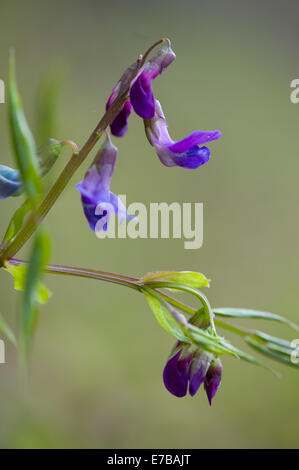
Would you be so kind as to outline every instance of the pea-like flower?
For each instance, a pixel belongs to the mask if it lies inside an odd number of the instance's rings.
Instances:
[[[128,127],[128,120],[131,113],[132,107],[129,98],[122,106],[120,111],[110,125],[111,134],[117,137],[121,137],[125,135],[127,131]],[[106,106],[106,110],[110,109],[109,108],[115,100],[117,98],[120,86],[120,81],[114,88],[108,99]]]
[[[19,195],[22,190],[22,183],[19,171],[4,165],[0,165],[0,199],[4,199],[11,196],[15,196]]]
[[[160,160],[167,167],[178,166],[189,169],[194,169],[204,164],[209,160],[210,154],[210,150],[205,146],[199,146],[205,143],[221,138],[221,133],[219,130],[211,131],[204,131],[198,130],[191,133],[190,135],[179,141],[172,140],[168,132],[168,125],[161,106],[160,102],[156,99],[156,110],[154,118],[144,121],[146,134],[150,143],[155,149]]]
[[[152,86],[152,82],[158,75],[162,74],[167,67],[175,60],[176,56],[172,49],[169,41],[166,47],[161,48],[155,56],[148,62],[145,65],[131,86],[130,95],[130,100],[135,112],[144,119],[150,119],[154,117],[155,113],[155,99]]]
[[[88,221],[90,227],[93,231],[97,232],[101,230],[107,231],[109,222],[110,215],[114,213],[119,217],[121,222],[126,218],[134,218],[131,216],[127,215],[126,208],[120,199],[110,191],[111,178],[114,171],[115,164],[117,157],[118,150],[112,143],[108,135],[105,144],[96,156],[94,162],[88,170],[83,181],[77,184],[76,186],[81,195],[81,199],[83,207],[84,213]]]
[[[186,396],[187,392],[192,396],[196,394],[202,383],[204,383],[205,390],[210,404],[221,382],[222,366],[219,359],[214,359],[212,354],[189,345],[178,342],[171,354],[163,371],[163,379],[166,389],[176,397],[182,397]]]

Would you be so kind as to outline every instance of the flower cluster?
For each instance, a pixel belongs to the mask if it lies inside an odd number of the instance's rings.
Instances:
[[[222,374],[222,365],[220,359],[207,352],[181,342],[178,342],[171,354],[163,371],[163,378],[166,389],[176,397],[182,397],[186,396],[189,387],[189,395],[194,396],[203,382],[210,405],[220,385]]]
[[[155,98],[153,88],[153,80],[163,73],[168,66],[174,61],[176,57],[168,40],[166,47],[162,47],[156,55],[143,66],[131,84],[129,94],[119,112],[110,125],[111,134],[116,137],[121,137],[125,135],[128,129],[128,119],[133,109],[144,121],[146,135],[150,143],[154,147],[161,162],[168,167],[177,166],[189,169],[195,169],[207,162],[210,156],[210,150],[202,144],[218,139],[221,135],[220,131],[195,131],[185,138],[179,141],[172,140],[167,129],[167,123],[160,104]],[[118,206],[119,201],[109,188],[117,152],[116,148],[107,139],[107,144],[102,151],[106,156],[101,157],[100,152],[97,157],[97,165],[93,164],[86,174],[84,180],[76,186],[81,194],[81,198],[85,215],[92,230],[97,231],[101,229],[107,230],[107,223],[99,225],[97,222],[107,215],[107,210],[95,215],[95,209],[103,204],[110,203],[110,211],[123,218],[127,217],[126,210],[122,205]],[[122,89],[122,85],[127,79],[130,71],[130,67],[113,89],[106,104],[107,111],[118,97]],[[110,170],[103,169],[106,165],[105,161],[109,152],[114,163],[110,165]]]

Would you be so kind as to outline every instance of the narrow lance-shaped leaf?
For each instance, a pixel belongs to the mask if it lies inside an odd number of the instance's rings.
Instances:
[[[12,217],[10,221],[6,232],[3,240],[3,244],[5,245],[12,241],[15,237],[22,226],[24,220],[26,216],[32,208],[32,204],[30,200],[28,199],[23,202],[23,203],[15,212]]]
[[[15,61],[14,52],[11,50],[10,59],[9,84],[9,107],[10,125],[17,163],[19,168],[26,193],[29,199],[36,204],[39,200],[41,196],[43,188],[41,179],[39,173],[38,160],[37,160],[35,143],[33,137],[26,120],[24,112],[22,107],[21,100],[17,87],[15,75]]]
[[[190,343],[190,341],[184,334],[180,326],[168,309],[156,298],[149,293],[145,291],[144,293],[149,305],[161,327],[181,341]]]
[[[291,355],[292,351],[289,351],[289,354],[286,354],[286,351],[281,351],[276,348],[271,346],[271,343],[264,343],[254,339],[249,336],[245,338],[246,342],[253,348],[262,354],[276,361],[278,361],[290,366],[298,368],[299,364],[291,361]]]
[[[279,376],[279,374],[274,369],[270,367],[266,364],[264,362],[260,361],[254,357],[249,354],[244,352],[237,348],[233,347],[236,353],[239,358],[245,361],[254,364],[252,365],[257,365],[262,367],[272,372],[274,375]]]
[[[32,339],[36,324],[38,315],[37,306],[37,299],[39,287],[43,274],[44,269],[49,259],[50,245],[49,238],[41,227],[36,235],[33,246],[28,268],[26,275],[20,326],[20,359],[23,366],[26,364],[30,351]]]
[[[261,319],[268,320],[276,321],[285,324],[298,331],[299,331],[299,326],[293,322],[279,315],[268,312],[253,310],[249,309],[229,308],[213,308],[213,311],[216,316],[235,318]]]
[[[150,272],[143,276],[140,281],[144,283],[157,282],[168,282],[182,284],[186,286],[197,288],[204,287],[208,287],[211,281],[205,277],[202,273],[189,271],[183,271],[179,272],[173,271],[156,271],[154,272]]]
[[[198,346],[198,345],[203,349],[218,354],[230,354],[235,356],[236,354],[233,348],[229,343],[222,338],[214,335],[203,329],[197,327],[191,323],[188,323],[185,318],[181,319],[181,313],[177,311],[173,312],[170,311],[172,307],[158,298],[158,294],[147,290],[144,293],[151,308],[159,324],[169,333],[176,337],[180,341],[187,343],[192,343]]]
[[[9,326],[6,321],[3,317],[4,316],[0,315],[0,333],[2,333],[10,342],[16,346],[17,344],[17,342],[14,334],[12,330]]]

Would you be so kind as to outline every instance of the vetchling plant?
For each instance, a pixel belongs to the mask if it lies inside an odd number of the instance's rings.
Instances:
[[[14,53],[10,54],[9,87],[9,119],[17,170],[0,164],[0,198],[23,195],[24,201],[12,216],[0,247],[0,267],[14,277],[15,289],[24,291],[18,336],[14,334],[3,318],[0,318],[0,331],[17,347],[21,366],[26,368],[38,315],[38,303],[46,302],[50,294],[42,282],[43,272],[95,279],[129,287],[144,295],[160,326],[176,338],[176,343],[164,368],[163,377],[167,390],[177,397],[183,397],[189,392],[192,397],[203,383],[210,404],[220,384],[222,375],[221,355],[229,355],[260,366],[270,368],[254,357],[238,349],[216,331],[218,327],[241,336],[246,343],[261,354],[291,366],[299,367],[291,358],[295,348],[292,343],[257,330],[238,327],[227,322],[227,318],[267,319],[286,324],[298,331],[298,326],[279,315],[253,310],[229,308],[212,308],[207,298],[199,289],[209,286],[210,281],[201,273],[186,271],[177,272],[169,271],[150,272],[139,278],[132,277],[79,267],[49,264],[50,244],[49,237],[43,226],[44,219],[74,174],[102,137],[103,141],[83,180],[75,186],[80,193],[84,214],[92,231],[107,230],[110,216],[113,212],[122,220],[129,217],[125,207],[115,194],[110,191],[110,184],[117,157],[117,149],[111,141],[108,128],[114,137],[125,136],[128,126],[128,120],[132,110],[143,119],[147,139],[154,148],[162,164],[170,167],[177,166],[189,169],[195,169],[209,161],[210,151],[204,144],[222,137],[219,131],[195,131],[181,141],[175,141],[170,137],[161,105],[154,97],[153,82],[176,58],[168,39],[162,39],[153,45],[124,72],[108,99],[105,114],[80,150],[75,143],[69,140],[59,141],[51,138],[38,149],[25,117],[16,83]],[[65,146],[71,146],[73,154],[58,178],[48,192],[44,191],[43,176],[49,172]],[[176,299],[172,294],[179,291],[186,292],[197,299],[199,307],[193,308]],[[29,262],[15,258],[16,254],[34,234]],[[150,58],[152,51],[159,46],[158,52]]]

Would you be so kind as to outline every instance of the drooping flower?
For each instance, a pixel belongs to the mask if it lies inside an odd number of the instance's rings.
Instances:
[[[117,149],[112,143],[108,135],[104,147],[98,152],[93,163],[86,173],[84,180],[77,184],[76,186],[81,195],[81,199],[83,207],[84,213],[88,221],[90,228],[94,231],[102,230],[107,231],[109,222],[110,214],[115,213],[120,218],[121,222],[126,218],[134,218],[127,214],[125,206],[119,198],[110,191],[111,178],[113,173],[117,156]]]
[[[163,372],[163,379],[166,389],[171,393],[177,397],[183,397],[187,394],[189,385],[189,394],[194,397],[200,386],[204,381],[212,360],[212,355],[189,345],[184,345],[180,342],[178,342],[168,360]]]
[[[18,170],[9,167],[4,165],[0,165],[0,199],[4,199],[11,196],[16,196],[20,194],[22,190],[22,183],[20,173]]]
[[[121,137],[125,135],[127,131],[128,127],[128,120],[131,113],[132,107],[131,103],[130,104],[129,98],[122,106],[120,111],[110,125],[111,134],[117,137]],[[114,87],[108,99],[106,106],[106,110],[108,110],[117,97],[119,92],[120,82]]]
[[[205,377],[204,386],[209,402],[210,406],[212,402],[212,401],[220,385],[222,376],[222,364],[219,358],[215,358],[212,362]]]
[[[168,126],[160,103],[157,99],[155,102],[155,115],[152,119],[144,120],[146,134],[149,141],[155,149],[160,160],[167,167],[178,166],[189,169],[194,169],[204,164],[209,160],[210,154],[210,150],[205,146],[200,145],[220,138],[222,133],[218,130],[212,131],[204,131],[198,130],[191,133],[190,135],[179,141],[172,140],[168,132]]]
[[[152,82],[158,75],[162,74],[167,67],[175,60],[176,56],[171,47],[170,42],[168,42],[167,46],[161,48],[155,56],[148,62],[144,66],[133,83],[130,90],[130,99],[135,112],[144,119],[150,119],[154,117],[155,111],[155,99],[152,86]]]

